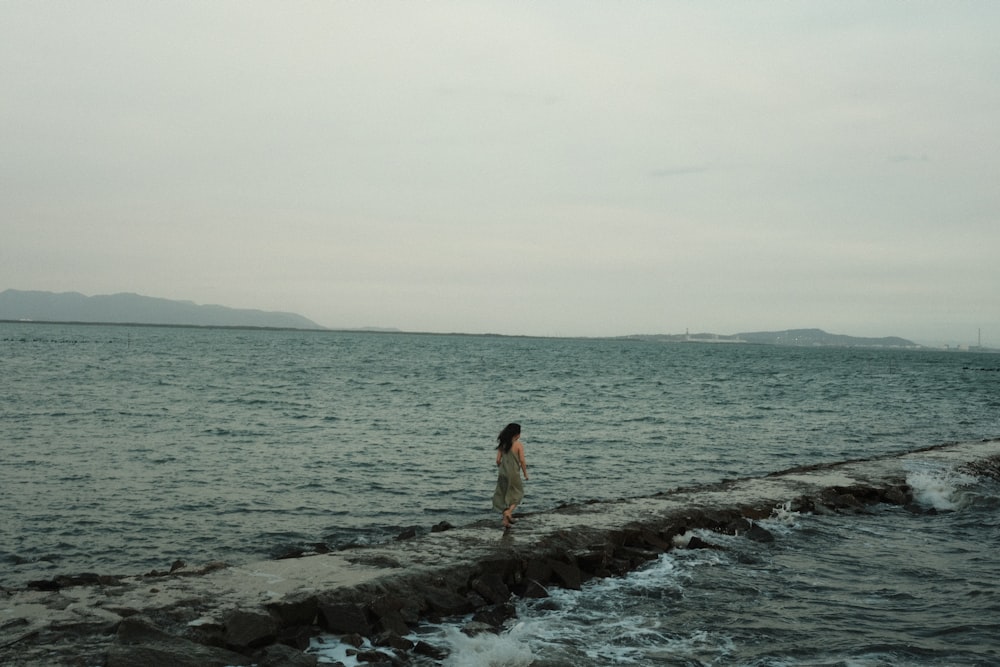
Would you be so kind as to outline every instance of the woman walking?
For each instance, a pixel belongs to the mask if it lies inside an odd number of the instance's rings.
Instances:
[[[496,460],[498,468],[498,477],[493,499],[493,507],[502,512],[504,529],[508,529],[514,524],[513,511],[523,498],[524,490],[520,475],[521,471],[525,480],[529,480],[525,457],[524,447],[520,439],[521,427],[518,423],[510,423],[499,433]]]

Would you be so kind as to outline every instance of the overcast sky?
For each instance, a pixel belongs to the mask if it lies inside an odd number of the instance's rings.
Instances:
[[[897,335],[923,342],[956,342],[1000,345],[1000,2],[790,2],[632,1],[450,2],[4,1],[0,3],[0,289],[129,293],[238,307],[297,312],[327,327],[393,327],[416,331],[595,336],[637,333],[736,332],[808,327],[861,336]]]

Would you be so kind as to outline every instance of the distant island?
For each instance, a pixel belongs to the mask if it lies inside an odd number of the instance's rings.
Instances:
[[[143,296],[131,293],[89,296],[74,292],[60,293],[8,289],[0,293],[0,320],[49,322],[162,325],[185,326],[313,329],[325,329],[318,324],[300,315],[292,313],[230,308],[218,305],[199,305],[189,301],[180,301]]]
[[[872,338],[828,333],[820,329],[813,328],[766,332],[747,332],[730,335],[723,335],[708,333],[684,334],[644,335],[627,336],[627,338],[646,340],[654,342],[686,342],[732,344],[756,344],[817,347],[821,346],[840,347],[916,348],[923,347],[915,342],[896,336]]]

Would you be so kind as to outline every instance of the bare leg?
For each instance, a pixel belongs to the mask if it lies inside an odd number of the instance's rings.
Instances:
[[[517,505],[512,503],[503,513],[503,524],[506,529],[510,527],[516,522],[513,518],[513,512]]]

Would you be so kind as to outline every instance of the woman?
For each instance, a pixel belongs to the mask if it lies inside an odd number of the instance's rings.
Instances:
[[[524,481],[529,479],[525,458],[524,447],[520,439],[521,427],[518,423],[510,423],[502,430],[497,439],[498,443],[496,461],[498,468],[498,478],[493,500],[493,506],[502,513],[504,529],[508,529],[514,524],[513,511],[523,498],[524,490],[519,473],[523,471]]]

